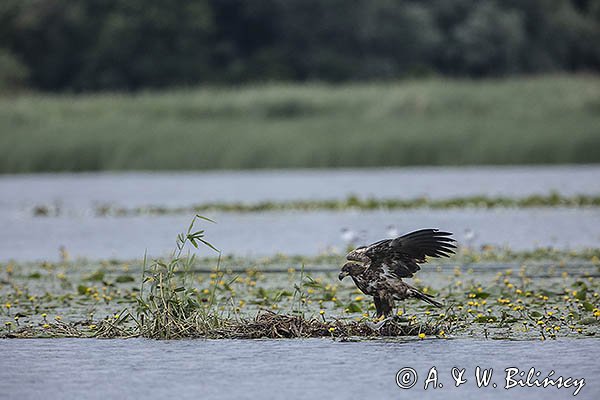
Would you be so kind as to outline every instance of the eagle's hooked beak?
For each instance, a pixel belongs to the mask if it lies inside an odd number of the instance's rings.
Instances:
[[[344,279],[345,277],[349,275],[349,273],[345,271],[342,271],[338,276],[338,277],[340,281]]]

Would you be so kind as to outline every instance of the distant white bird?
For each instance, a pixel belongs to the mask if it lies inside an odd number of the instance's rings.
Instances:
[[[388,225],[386,228],[386,233],[388,237],[390,237],[394,238],[400,236],[400,232],[398,230],[395,225]]]
[[[341,229],[341,238],[347,245],[351,245],[355,244],[358,240],[359,238],[356,232],[348,228],[345,227]]]
[[[464,232],[464,240],[467,248],[472,248],[473,243],[477,237],[477,235],[474,230],[470,229],[472,228],[466,228]]]
[[[69,253],[64,245],[62,245],[59,247],[59,251],[61,262],[67,262],[70,260],[70,256]]]

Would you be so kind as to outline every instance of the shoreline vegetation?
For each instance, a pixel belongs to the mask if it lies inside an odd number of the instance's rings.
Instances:
[[[265,259],[249,260],[223,256],[205,237],[205,231],[194,228],[198,215],[185,232],[177,236],[177,248],[171,257],[153,260],[93,262],[84,260],[0,265],[0,338],[58,337],[121,338],[140,337],[158,339],[203,338],[279,338],[330,337],[342,340],[355,340],[389,337],[409,337],[415,339],[457,337],[474,337],[504,339],[546,339],[600,335],[600,249],[565,251],[545,249],[529,252],[515,252],[490,248],[475,252],[465,249],[444,268],[427,264],[411,282],[421,290],[443,301],[444,307],[438,309],[417,301],[406,301],[399,304],[394,319],[382,323],[372,319],[374,307],[370,298],[361,294],[354,286],[340,283],[336,279],[341,257],[330,255],[312,259],[281,256]],[[201,246],[215,253],[200,259],[191,251]],[[515,268],[500,264],[509,259],[519,262]],[[499,263],[494,268],[479,263],[486,260]],[[266,274],[269,268],[284,269],[279,273]],[[311,270],[317,262],[329,268]]]
[[[218,202],[199,204],[186,207],[147,206],[141,207],[127,208],[103,204],[94,207],[95,215],[99,217],[114,216],[157,215],[199,213],[211,211],[244,213],[278,211],[311,211],[324,210],[331,211],[354,210],[376,210],[380,209],[389,210],[423,208],[439,209],[462,208],[495,208],[570,207],[576,208],[585,207],[600,207],[600,195],[585,195],[565,196],[554,192],[547,195],[533,195],[521,198],[478,196],[461,197],[446,199],[431,199],[424,197],[409,199],[379,199],[371,197],[363,198],[353,195],[341,200],[307,200],[285,201],[265,201],[253,203],[235,202]],[[33,215],[39,217],[54,217],[62,215],[65,211],[58,205],[35,205],[32,210]]]
[[[143,170],[188,170],[329,167],[374,167],[420,165],[470,165],[600,163],[600,80],[597,75],[549,75],[545,76],[473,80],[439,78],[372,83],[327,84],[321,83],[295,84],[270,83],[226,88],[206,87],[133,93],[62,94],[27,93],[0,95],[0,173],[68,171]]]

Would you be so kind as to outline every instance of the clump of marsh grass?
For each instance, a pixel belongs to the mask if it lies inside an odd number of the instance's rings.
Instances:
[[[220,328],[225,321],[219,314],[214,289],[207,298],[199,298],[197,290],[190,285],[186,286],[186,273],[195,262],[195,255],[183,254],[186,245],[190,244],[196,248],[202,245],[215,251],[220,255],[220,251],[210,243],[204,239],[204,230],[194,231],[194,226],[198,219],[214,222],[208,218],[196,215],[191,222],[186,232],[177,235],[176,248],[169,260],[156,260],[146,269],[146,257],[144,261],[143,279],[140,294],[137,299],[138,309],[136,320],[140,336],[159,339],[173,339],[194,336],[204,336],[212,330]],[[217,261],[217,270],[220,265]]]

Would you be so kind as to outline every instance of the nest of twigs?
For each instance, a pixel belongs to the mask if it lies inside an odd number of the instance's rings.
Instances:
[[[416,336],[422,333],[429,336],[439,334],[439,327],[428,324],[420,324],[403,321],[399,318],[388,320],[381,324],[376,324],[366,320],[361,321],[347,320],[334,320],[326,321],[315,318],[307,319],[301,316],[280,314],[268,311],[262,311],[252,320],[222,320],[211,328],[205,321],[188,321],[184,324],[175,324],[171,327],[168,336],[161,331],[160,335],[154,336],[151,331],[141,331],[134,326],[123,323],[127,321],[126,317],[114,320],[108,318],[97,322],[90,331],[90,321],[66,323],[62,322],[56,322],[44,327],[24,327],[2,335],[7,338],[60,337],[115,338],[126,338],[142,336],[157,339],[209,338],[251,339],[269,338],[273,339],[284,338],[305,338],[328,337],[342,338],[351,337],[393,337]]]
[[[439,329],[433,326],[410,323],[405,323],[395,319],[387,321],[380,327],[368,324],[363,321],[357,321],[339,320],[325,321],[314,318],[306,319],[300,316],[278,314],[264,310],[252,320],[235,322],[220,330],[213,333],[218,337],[227,338],[242,338],[246,339],[269,338],[303,338],[326,337],[363,337],[386,336],[396,337],[403,336],[416,336],[422,333],[429,335],[434,335],[438,333]]]

